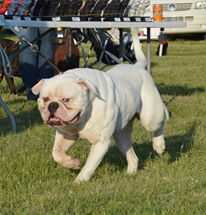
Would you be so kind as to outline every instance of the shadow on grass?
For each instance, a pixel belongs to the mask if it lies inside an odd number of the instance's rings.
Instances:
[[[181,158],[182,155],[190,151],[193,145],[193,136],[195,132],[195,125],[194,125],[184,134],[180,135],[176,135],[168,137],[166,137],[166,152],[164,152],[169,154],[169,158],[168,163],[171,163]],[[153,151],[151,142],[144,142],[146,143],[138,144],[134,143],[134,148],[137,155],[140,161],[139,165],[139,169],[143,169],[145,161],[150,159],[154,159],[159,156]],[[115,165],[120,169],[126,168],[126,161],[124,157],[120,153],[116,145],[114,145],[114,146],[110,148],[108,155],[109,156],[106,156],[105,162],[109,162],[113,165]]]
[[[175,85],[166,85],[162,83],[160,84],[158,84],[158,88],[161,94],[165,95],[176,96],[190,96],[195,93],[201,93],[205,92],[205,88],[201,87],[192,87]]]
[[[38,124],[42,124],[42,120],[40,116],[39,112],[37,108],[34,108],[29,111],[23,111],[16,115],[15,114],[15,118],[17,126],[17,133],[19,133],[27,129],[27,128],[31,128],[33,126]],[[0,134],[3,135],[11,134],[12,132],[12,130],[10,122],[8,118],[2,118],[4,119],[0,119]]]
[[[173,162],[181,158],[182,154],[186,153],[190,151],[194,143],[193,136],[195,132],[196,127],[195,123],[184,135],[177,135],[167,138],[166,139],[166,150],[170,156],[169,163]]]

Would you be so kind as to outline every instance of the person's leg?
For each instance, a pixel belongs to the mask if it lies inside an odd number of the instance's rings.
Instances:
[[[20,71],[22,78],[24,84],[27,90],[27,95],[28,99],[34,99],[36,98],[32,93],[30,90],[39,80],[40,78],[37,69],[37,57],[36,53],[32,52],[33,51],[29,48],[31,47],[28,47],[21,51],[19,56],[20,66]],[[21,31],[21,36],[22,36],[27,40],[31,42],[32,41],[37,37],[37,29],[35,28],[22,28]],[[28,46],[26,42],[22,42],[22,47]]]
[[[47,58],[50,62],[53,62],[54,57],[55,43],[55,37],[56,35],[54,31],[51,31],[43,37],[42,37],[41,41],[40,50],[41,53],[38,58],[38,65],[40,78],[43,79],[52,77],[54,74],[54,67],[52,67],[52,65],[47,62]],[[40,28],[39,31],[40,35],[48,31],[48,28]]]

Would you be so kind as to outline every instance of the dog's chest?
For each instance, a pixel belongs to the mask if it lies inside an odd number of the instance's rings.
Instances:
[[[87,139],[90,143],[94,144],[98,142],[101,134],[102,128],[102,121],[99,121],[92,118],[92,119],[89,120],[85,125],[83,129],[79,131],[79,137],[83,139]]]
[[[59,132],[63,134],[63,135],[69,139],[77,139],[79,138],[88,140],[90,143],[94,144],[98,142],[100,137],[102,128],[101,127],[101,122],[99,123],[96,121],[91,120],[81,129],[67,126],[69,127],[66,128],[58,129]]]
[[[106,112],[106,108],[105,103],[101,100],[97,98],[93,101],[93,105],[91,114],[89,118],[86,122],[83,127],[79,132],[79,137],[85,139],[94,144],[99,141],[101,134],[102,131],[104,127],[105,116]]]
[[[79,133],[79,136],[80,138],[88,140],[91,144],[93,144],[97,143],[99,139],[99,135],[93,131],[89,130],[85,130],[85,131]]]

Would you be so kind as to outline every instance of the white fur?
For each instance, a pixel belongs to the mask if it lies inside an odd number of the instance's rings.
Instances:
[[[168,113],[166,108],[153,81],[151,76],[145,69],[146,62],[143,53],[136,53],[138,62],[134,65],[122,64],[115,66],[106,73],[97,70],[89,69],[78,69],[70,70],[64,73],[46,81],[41,85],[39,101],[39,109],[45,122],[48,118],[48,105],[53,101],[58,102],[63,113],[59,114],[59,117],[64,116],[69,120],[79,111],[81,111],[80,121],[60,126],[56,126],[56,135],[53,153],[54,160],[65,167],[77,169],[80,164],[78,160],[66,155],[66,151],[70,148],[78,137],[88,139],[92,144],[90,152],[86,162],[76,179],[75,182],[85,181],[89,180],[107,152],[113,137],[114,137],[121,152],[125,155],[128,165],[127,172],[130,174],[136,173],[138,166],[138,159],[133,148],[131,138],[132,126],[134,117],[138,114],[141,122],[145,129],[153,133],[153,148],[157,153],[162,154],[165,148],[163,130],[165,122],[168,118]],[[71,101],[65,104],[61,101],[62,97],[71,97]],[[134,44],[136,52],[139,48],[139,41]],[[44,97],[49,97],[50,102],[43,102]],[[83,87],[77,83],[83,82]],[[39,90],[35,88],[36,93]]]

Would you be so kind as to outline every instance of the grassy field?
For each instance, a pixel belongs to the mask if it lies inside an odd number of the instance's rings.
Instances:
[[[155,57],[156,43],[153,48],[152,68],[155,81],[165,101],[169,101],[168,108],[172,112],[172,116],[166,127],[166,134],[167,150],[161,158],[152,153],[151,142],[151,136],[143,130],[137,120],[133,133],[133,137],[135,144],[135,149],[140,159],[140,168],[136,176],[126,176],[126,161],[114,145],[107,154],[104,160],[97,170],[94,177],[87,183],[76,185],[72,183],[78,172],[65,169],[54,163],[51,154],[55,132],[43,125],[38,112],[36,102],[29,101],[23,96],[13,96],[8,94],[8,90],[5,84],[1,83],[0,92],[15,115],[19,131],[15,134],[11,132],[8,121],[1,116],[0,123],[0,215],[111,215],[206,215],[206,209],[206,127],[206,41],[184,41],[169,42],[169,55],[161,58]],[[80,159],[83,164],[87,156],[89,145],[88,141],[80,140],[72,150],[72,154]]]

